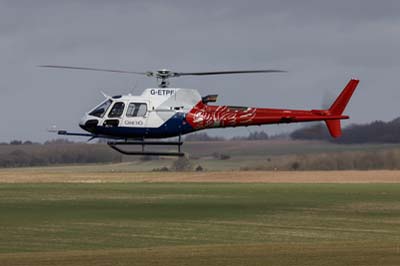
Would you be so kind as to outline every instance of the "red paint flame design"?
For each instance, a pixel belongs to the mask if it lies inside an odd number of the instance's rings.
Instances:
[[[256,114],[256,108],[245,108],[247,107],[240,108],[224,106],[209,106],[200,102],[187,114],[186,119],[193,128],[198,129],[218,127],[232,127],[237,126],[244,125],[251,122],[254,118]]]

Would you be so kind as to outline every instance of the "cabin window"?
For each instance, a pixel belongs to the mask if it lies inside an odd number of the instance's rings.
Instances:
[[[108,117],[113,118],[117,118],[121,116],[124,110],[125,104],[122,102],[118,102],[114,104],[111,110],[108,115]]]
[[[130,103],[128,107],[128,109],[126,115],[128,117],[143,117],[146,115],[147,111],[147,104],[145,103]]]
[[[110,106],[112,102],[112,100],[108,99],[110,100],[107,100],[94,109],[93,111],[89,113],[89,115],[94,116],[101,118],[102,118]]]

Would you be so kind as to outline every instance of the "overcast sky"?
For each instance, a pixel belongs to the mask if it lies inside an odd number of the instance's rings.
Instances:
[[[363,123],[375,120],[390,120],[399,116],[400,36],[400,1],[352,0],[319,1],[152,1],[104,0],[90,1],[0,0],[0,112],[2,119],[0,127],[0,142],[15,139],[42,141],[56,137],[45,131],[49,126],[56,125],[60,128],[79,131],[78,123],[82,115],[103,99],[100,90],[112,95],[131,92],[140,94],[144,88],[156,86],[156,81],[145,77],[110,73],[46,69],[36,68],[41,64],[53,64],[108,68],[143,71],[165,68],[177,71],[203,71],[268,68],[289,70],[287,74],[273,74],[201,77],[187,77],[171,80],[171,86],[197,88],[201,94],[219,93],[219,104],[246,105],[260,107],[321,108],[322,104],[335,98],[351,77],[357,77],[362,81],[346,111],[352,118],[344,123]],[[210,131],[216,134],[238,135],[261,129],[257,128]],[[260,127],[267,132],[272,133],[288,131],[296,127],[285,125]]]

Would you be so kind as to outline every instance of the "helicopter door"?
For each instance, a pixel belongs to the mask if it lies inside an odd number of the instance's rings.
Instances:
[[[128,106],[125,117],[124,118],[123,125],[127,127],[146,127],[147,125],[148,111],[148,103],[144,102],[130,102]]]
[[[116,102],[111,109],[106,120],[104,121],[103,126],[110,127],[118,127],[120,124],[121,117],[125,108],[125,103],[123,102]]]

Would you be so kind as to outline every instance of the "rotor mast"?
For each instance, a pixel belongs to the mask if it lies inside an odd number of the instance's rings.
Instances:
[[[169,78],[172,77],[177,77],[176,73],[166,69],[163,69],[153,72],[150,71],[146,72],[146,76],[151,77],[155,77],[157,80],[159,88],[166,88],[170,85]]]

